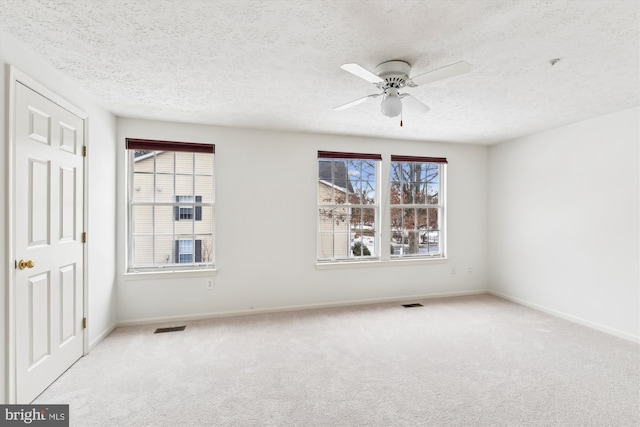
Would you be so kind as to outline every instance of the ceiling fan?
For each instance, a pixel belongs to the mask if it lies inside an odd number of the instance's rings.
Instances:
[[[467,62],[461,61],[410,78],[411,64],[397,59],[380,63],[372,72],[357,64],[353,63],[342,64],[342,69],[375,85],[382,92],[369,95],[344,104],[334,108],[338,112],[370,100],[382,96],[381,109],[382,114],[388,117],[396,117],[402,113],[403,105],[413,112],[420,114],[425,113],[430,110],[425,104],[407,93],[400,93],[399,90],[406,87],[414,87],[468,73],[472,68]]]

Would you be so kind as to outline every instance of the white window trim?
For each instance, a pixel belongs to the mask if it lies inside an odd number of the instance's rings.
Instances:
[[[440,198],[444,211],[441,233],[442,256],[419,256],[391,257],[390,251],[385,251],[379,246],[379,256],[364,260],[360,259],[350,260],[320,260],[316,258],[315,263],[316,270],[323,270],[359,268],[373,268],[403,266],[449,264],[448,249],[448,219],[449,215],[448,198],[448,164],[442,164],[442,173],[440,180],[442,194]],[[380,229],[376,235],[380,240],[390,242],[391,234],[390,214],[391,210],[390,199],[390,166],[391,162],[384,159],[379,162],[380,172],[377,179],[377,184],[380,188],[379,197],[384,194],[385,200],[379,201]]]
[[[447,196],[447,163],[439,163],[439,193],[438,197],[439,203],[436,205],[392,205],[389,197],[385,210],[387,218],[391,219],[391,207],[397,207],[404,208],[405,206],[410,208],[414,207],[427,208],[441,208],[444,215],[440,218],[441,222],[441,228],[439,231],[440,235],[441,255],[415,255],[393,256],[389,253],[387,258],[390,262],[413,261],[422,261],[447,260],[447,219],[448,215]],[[385,224],[389,243],[391,240],[391,227],[390,220],[387,220]],[[387,195],[390,196],[390,179],[391,161],[389,161],[389,176],[387,182]]]
[[[326,270],[348,268],[374,268],[395,266],[424,265],[445,264],[449,262],[449,259],[445,257],[433,257],[429,258],[423,257],[414,257],[410,258],[397,258],[384,260],[379,259],[367,261],[327,262],[316,262],[315,266],[317,270]]]
[[[127,281],[148,280],[173,279],[205,277],[213,277],[217,275],[218,270],[214,268],[206,268],[208,269],[160,271],[150,271],[130,272],[122,274],[123,280]]]
[[[206,264],[182,266],[175,264],[169,267],[138,267],[136,268],[131,266],[131,240],[133,237],[131,233],[131,206],[139,204],[146,204],[146,202],[138,203],[133,203],[130,198],[134,191],[133,184],[133,153],[129,150],[125,150],[125,187],[127,190],[125,201],[126,212],[124,226],[125,239],[124,252],[126,255],[124,259],[124,272],[120,275],[126,281],[161,279],[174,279],[200,277],[211,277],[217,275],[217,268],[215,262],[216,245],[215,238],[216,234],[215,209],[216,182],[215,177],[215,153],[212,153],[212,167],[211,174],[213,181],[212,194],[212,198],[211,202],[201,202],[202,207],[210,206],[212,211],[211,235],[212,237],[211,262]],[[164,204],[174,206],[175,204],[170,202],[162,203],[155,202],[156,206]],[[155,153],[149,153],[139,158],[147,158],[155,155]]]
[[[375,204],[371,205],[357,205],[358,208],[374,208],[374,224],[379,226],[375,229],[374,240],[374,244],[377,254],[370,256],[363,256],[356,258],[346,258],[340,259],[334,258],[320,259],[317,257],[318,253],[319,225],[318,208],[322,205],[316,204],[316,266],[346,264],[350,265],[359,264],[366,264],[380,261],[381,243],[381,236],[383,228],[381,210],[382,210],[381,195],[381,176],[383,168],[382,164],[383,160],[373,160],[375,163],[375,179],[376,191]],[[327,181],[316,178],[316,187],[318,181],[337,189],[343,190],[345,189]],[[349,202],[341,205],[335,205],[339,207],[354,207]],[[316,177],[318,176],[319,159],[316,159]],[[354,161],[359,159],[350,159]],[[326,205],[333,207],[334,205]]]

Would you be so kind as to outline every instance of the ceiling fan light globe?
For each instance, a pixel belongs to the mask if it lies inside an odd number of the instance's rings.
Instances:
[[[402,111],[402,103],[400,98],[396,90],[389,90],[385,95],[382,101],[381,106],[381,111],[383,115],[391,118],[400,115]]]

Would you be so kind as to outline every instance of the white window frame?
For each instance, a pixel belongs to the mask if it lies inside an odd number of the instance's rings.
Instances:
[[[380,217],[381,201],[381,155],[376,158],[371,158],[372,155],[362,154],[360,158],[357,153],[346,153],[324,152],[320,151],[318,155],[317,164],[317,208],[316,257],[318,263],[346,263],[380,261],[381,223]],[[348,189],[337,186],[333,168],[330,182],[320,178],[320,162],[325,161],[335,161],[371,161],[374,165],[374,181],[375,188],[374,203],[336,203],[335,199],[323,202],[320,198],[320,185],[325,185],[332,188],[335,195],[335,191],[345,191],[348,197]],[[347,232],[337,233],[333,231],[333,240],[337,235],[346,234],[347,239],[346,246],[346,257],[338,257],[334,250],[331,257],[321,257],[320,249],[323,239],[322,234],[332,234],[321,228],[321,212],[326,209],[337,210],[347,209],[345,222],[348,226]],[[355,209],[373,209],[374,219],[373,254],[356,256],[352,252],[352,246],[360,240],[352,240],[351,223],[351,212]],[[331,153],[331,157],[325,157],[324,153]]]
[[[447,215],[446,202],[446,177],[447,161],[443,158],[428,158],[416,157],[411,160],[411,156],[397,156],[404,158],[401,160],[394,160],[392,155],[392,159],[389,163],[389,179],[388,198],[389,202],[386,208],[389,215],[389,236],[390,244],[393,244],[394,229],[392,222],[392,209],[396,208],[405,209],[427,209],[438,209],[438,225],[437,229],[438,237],[438,241],[437,245],[440,250],[435,253],[405,253],[401,252],[392,254],[389,260],[394,261],[412,259],[446,259],[447,254],[446,235],[446,219]],[[423,163],[436,164],[438,167],[438,203],[392,203],[391,197],[393,177],[393,163]],[[429,246],[429,238],[433,230],[427,229],[423,232],[427,234],[427,249]],[[417,231],[419,240],[423,234],[418,227],[413,229]],[[404,243],[400,246],[404,247]]]
[[[170,143],[177,147],[176,151],[191,152],[182,146],[194,145],[211,147],[212,165],[211,172],[204,175],[199,174],[193,169],[193,176],[211,176],[212,186],[211,202],[203,201],[196,202],[196,196],[180,196],[190,198],[190,203],[185,199],[175,200],[171,202],[133,202],[133,195],[135,190],[133,186],[134,164],[134,149],[128,148],[127,165],[128,192],[127,197],[127,255],[126,274],[186,272],[191,271],[215,272],[215,213],[214,209],[215,193],[215,177],[214,173],[215,149],[213,145],[162,141],[140,140],[127,138],[127,147],[130,141],[156,143],[168,145],[167,151],[172,151]],[[133,239],[136,234],[133,231],[133,206],[170,206],[177,207],[179,216],[180,208],[186,207],[192,209],[192,218],[186,221],[193,221],[191,237],[193,251],[195,251],[195,242],[199,236],[211,236],[211,247],[207,249],[208,261],[186,263],[182,266],[180,262],[169,262],[165,265],[140,266],[134,265],[134,250]],[[196,207],[211,207],[211,219],[210,232],[195,232],[196,212]],[[166,235],[173,235],[172,241],[186,240],[179,238],[186,235],[176,233],[176,224],[177,220],[173,217],[173,230]],[[153,157],[165,151],[149,149],[150,153],[143,155]],[[155,252],[155,232],[151,232],[153,239],[153,249]],[[156,165],[154,159],[154,167],[153,171],[155,188]],[[174,163],[174,182],[179,173],[176,173]],[[195,195],[195,178],[193,192]],[[175,258],[175,247],[172,252]],[[197,255],[193,252],[193,258]],[[203,251],[200,256],[204,256]]]

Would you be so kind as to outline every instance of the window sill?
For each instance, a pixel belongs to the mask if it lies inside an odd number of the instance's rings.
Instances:
[[[124,273],[122,276],[125,281],[149,280],[166,279],[179,279],[184,278],[207,277],[217,276],[217,269],[213,269],[186,270],[174,271],[166,271],[158,272],[154,271],[142,272],[132,272]]]
[[[448,258],[444,257],[437,258],[424,258],[402,259],[377,260],[365,261],[324,262],[316,262],[316,270],[323,270],[349,268],[369,268],[390,267],[414,265],[444,264],[448,262]]]

